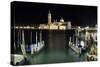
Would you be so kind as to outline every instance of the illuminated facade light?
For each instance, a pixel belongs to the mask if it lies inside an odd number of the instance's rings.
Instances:
[[[58,25],[62,25],[61,21],[60,23],[59,21]]]
[[[22,29],[24,27],[21,26],[18,28]]]
[[[31,29],[34,29],[34,27],[31,27]]]
[[[51,26],[50,24],[50,29],[58,29],[58,26],[53,24]]]
[[[65,30],[66,28],[66,26],[59,26],[60,31],[61,30]]]
[[[89,29],[89,26],[88,26],[84,28],[87,29],[85,30]]]
[[[80,26],[78,26],[78,29],[80,29]]]
[[[30,26],[26,26],[26,29],[30,29]]]
[[[17,26],[14,28],[18,29],[20,27]]]

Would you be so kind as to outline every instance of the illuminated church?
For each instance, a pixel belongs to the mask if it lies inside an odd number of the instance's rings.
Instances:
[[[59,22],[56,21],[58,20],[54,20],[54,22],[50,21],[52,20],[52,16],[50,11],[49,10],[48,17],[48,24],[47,25],[45,24],[40,24],[39,28],[42,29],[40,28],[45,29],[56,29],[60,30],[71,29],[71,22],[70,21],[66,22],[64,20],[61,16],[61,18]]]

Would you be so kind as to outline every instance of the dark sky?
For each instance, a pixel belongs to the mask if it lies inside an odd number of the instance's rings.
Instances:
[[[76,5],[78,6],[73,5],[69,5],[55,4],[49,4],[41,3],[21,2],[12,2],[11,5],[11,18],[14,22],[15,20],[15,24],[36,24],[43,23],[47,23],[48,17],[48,12],[50,9],[52,16],[52,22],[53,20],[53,19],[57,19],[58,22],[62,16],[63,17],[65,21],[71,21],[72,23],[72,25],[84,25],[82,26],[87,25],[92,25],[97,24],[97,7],[95,6],[82,6]]]

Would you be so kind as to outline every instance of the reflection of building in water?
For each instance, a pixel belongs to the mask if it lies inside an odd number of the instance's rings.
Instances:
[[[65,22],[63,18],[61,17],[60,21],[58,23],[55,19],[53,23],[52,21],[52,16],[50,11],[49,10],[48,17],[48,24],[47,25],[45,24],[40,24],[39,29],[61,29],[59,30],[71,29],[71,22],[70,21],[66,22]]]

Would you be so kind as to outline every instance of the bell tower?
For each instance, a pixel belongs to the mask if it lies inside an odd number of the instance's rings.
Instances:
[[[51,18],[51,13],[49,9],[48,18],[48,24],[51,24],[51,20],[52,16]]]

